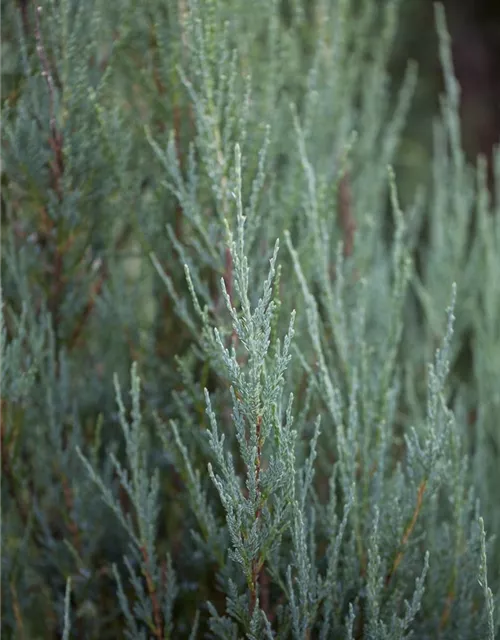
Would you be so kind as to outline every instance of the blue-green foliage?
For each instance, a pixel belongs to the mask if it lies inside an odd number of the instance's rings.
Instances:
[[[406,209],[401,205],[393,166],[418,75],[411,63],[399,89],[394,91],[387,71],[401,3],[362,1],[194,0],[50,1],[41,8],[10,5],[4,12],[6,61],[3,74],[2,263],[2,630],[7,638],[239,638],[494,639],[498,634],[500,515],[496,492],[500,454],[500,152],[495,161],[496,192],[488,191],[484,158],[473,168],[467,163],[460,140],[459,95],[442,7],[435,10],[446,89],[435,124],[432,178],[427,194],[405,194]],[[130,374],[130,400],[121,391]]]

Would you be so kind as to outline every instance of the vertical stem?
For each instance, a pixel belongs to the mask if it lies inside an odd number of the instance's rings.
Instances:
[[[338,198],[338,214],[339,222],[343,232],[344,238],[344,245],[343,250],[345,258],[352,255],[354,243],[354,236],[356,229],[356,223],[352,209],[352,198],[349,174],[347,173],[340,179]]]
[[[157,640],[163,640],[164,636],[163,621],[160,606],[158,600],[155,586],[148,569],[149,559],[147,551],[145,547],[141,547],[140,551],[141,551],[144,561],[144,568],[143,570],[146,581],[147,590],[152,604],[154,624],[153,631],[154,635]]]
[[[260,518],[261,514],[261,500],[260,483],[261,461],[261,430],[262,418],[260,415],[257,420],[256,428],[257,448],[257,453],[255,461],[256,504],[255,519],[257,522]],[[250,617],[253,615],[257,599],[257,592],[261,576],[263,563],[261,559],[255,558],[252,561],[252,577],[250,599]]]
[[[2,477],[7,483],[8,489],[11,496],[16,505],[20,517],[24,527],[28,526],[29,513],[28,508],[18,491],[16,480],[11,463],[12,442],[7,442],[4,414],[7,408],[7,402],[2,398],[0,410],[0,441]]]
[[[404,555],[404,549],[414,529],[421,509],[426,486],[426,480],[422,480],[419,486],[417,494],[417,500],[413,515],[411,520],[404,532],[400,545],[401,549],[397,554],[390,570],[386,577],[386,586],[388,586]]]

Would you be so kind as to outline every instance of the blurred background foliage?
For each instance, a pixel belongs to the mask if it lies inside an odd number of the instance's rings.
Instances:
[[[470,160],[474,162],[478,154],[484,154],[490,161],[493,148],[500,138],[500,2],[496,0],[444,0],[444,4],[451,36],[455,71],[461,87],[461,109],[463,144]],[[443,89],[443,79],[437,52],[437,41],[432,0],[405,0],[400,11],[400,25],[392,52],[391,72],[395,88],[400,85],[408,60],[413,59],[418,63],[419,79],[405,133],[399,151],[397,170],[400,195],[403,203],[411,202],[416,188],[428,181],[432,143],[432,123],[438,109],[438,97]],[[29,30],[29,0],[2,0],[1,6],[3,16],[1,53],[2,57],[1,86],[2,100],[14,100],[20,89],[21,54],[18,36],[12,26],[16,21],[11,18],[13,12],[22,16],[23,26]],[[292,9],[290,0],[282,0],[283,18],[286,23]],[[315,0],[303,0],[306,15],[313,16]],[[304,49],[315,37],[313,28],[304,35]],[[145,66],[151,66],[149,57],[143,61]],[[138,95],[130,96],[131,103],[136,102]],[[382,6],[386,0],[372,0]],[[489,162],[489,179],[491,184],[491,162]],[[145,25],[148,19],[145,8]]]

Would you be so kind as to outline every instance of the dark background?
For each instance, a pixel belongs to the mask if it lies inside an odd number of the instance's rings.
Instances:
[[[452,43],[453,61],[457,78],[461,87],[461,109],[463,144],[469,159],[474,162],[478,153],[484,154],[491,160],[493,147],[500,141],[500,0],[443,0]],[[402,0],[400,14],[400,27],[394,58],[394,73],[397,78],[403,70],[408,58],[418,61],[420,79],[409,124],[409,136],[414,141],[420,142],[429,152],[432,144],[432,119],[439,109],[438,97],[443,88],[443,80],[439,60],[434,14],[434,3],[430,0]],[[490,185],[492,175],[490,162]],[[411,165],[419,164],[416,160]]]
[[[445,4],[449,18],[449,26],[452,36],[454,60],[458,79],[462,88],[462,111],[464,126],[464,142],[467,152],[475,156],[478,153],[491,154],[492,147],[500,140],[500,2],[496,0],[448,0]]]
[[[474,162],[479,152],[491,159],[493,146],[500,141],[500,0],[440,0],[445,7],[448,27],[451,34],[455,71],[462,90],[461,99],[461,112],[463,143],[469,160]],[[391,72],[396,85],[400,80],[409,58],[418,62],[419,70],[419,80],[400,154],[398,183],[403,201],[406,193],[410,199],[416,186],[427,179],[432,153],[432,120],[438,112],[439,105],[438,98],[443,89],[443,80],[439,61],[434,12],[434,0],[402,0],[400,4],[398,35],[393,52]],[[2,72],[2,93],[5,98],[12,90],[12,82],[5,72],[6,60],[5,54]],[[28,7],[28,0],[14,0],[24,16]],[[3,32],[3,41],[14,39],[17,50],[17,34]],[[0,0],[3,15],[11,0]],[[383,6],[386,0],[370,0]],[[304,0],[306,7],[309,1],[312,6],[316,0]],[[492,185],[492,172],[490,163],[490,185]],[[282,0],[285,7],[288,0]]]

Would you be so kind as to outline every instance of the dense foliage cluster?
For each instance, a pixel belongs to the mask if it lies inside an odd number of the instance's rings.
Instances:
[[[434,126],[432,177],[426,189],[399,197],[396,156],[418,75],[411,63],[400,87],[394,87],[387,70],[401,2],[364,0],[119,0],[56,0],[8,3],[3,10],[2,131],[2,311],[1,315],[2,631],[4,638],[208,638],[495,639],[500,579],[500,276],[500,152],[495,157],[496,192],[488,187],[484,159],[471,166],[463,154],[458,113],[461,94],[453,72],[444,11],[435,7],[445,90]]]

